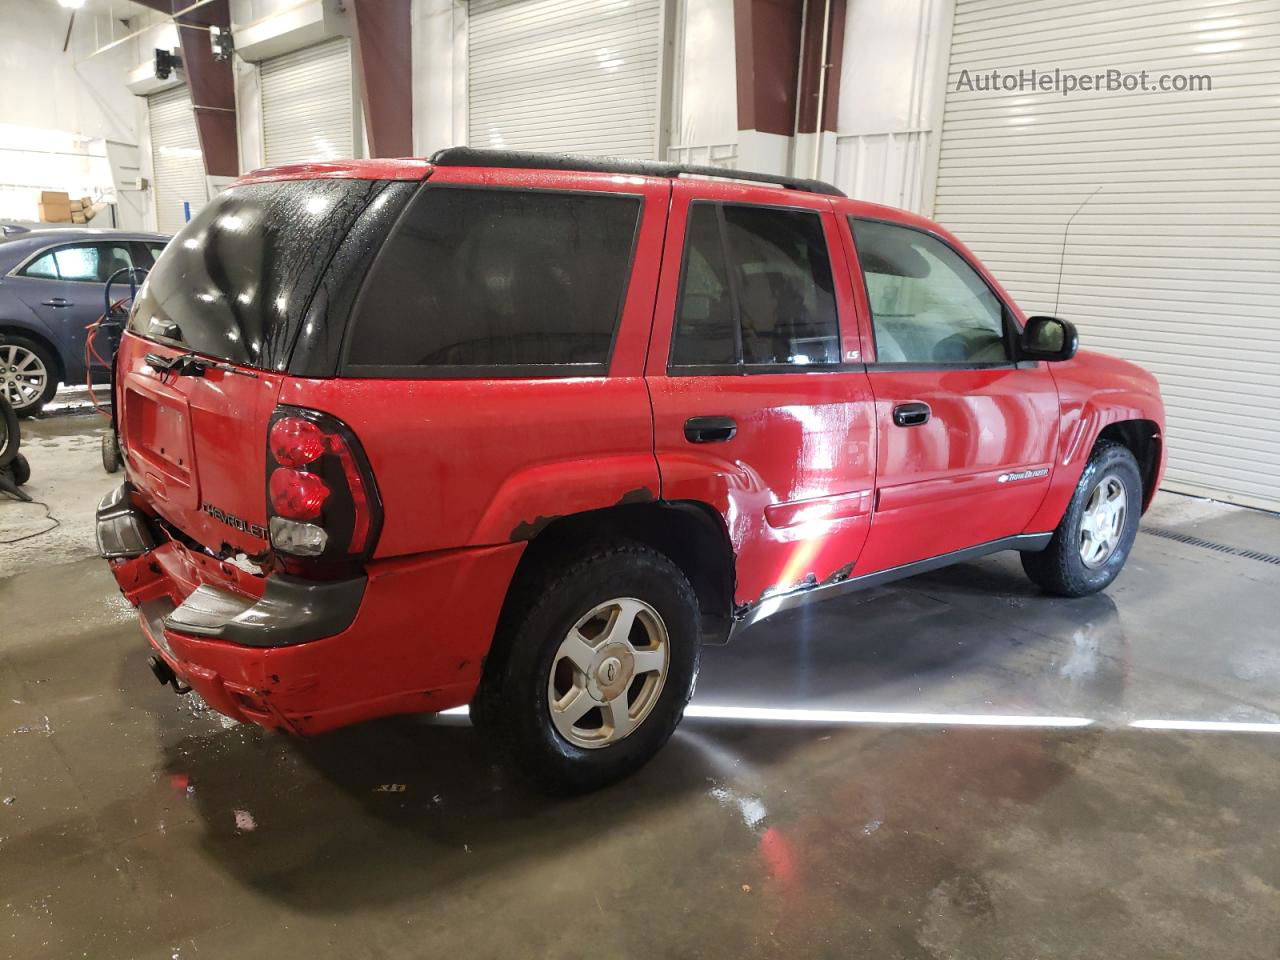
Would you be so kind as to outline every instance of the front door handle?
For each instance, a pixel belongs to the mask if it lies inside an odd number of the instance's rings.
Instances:
[[[926,403],[918,402],[898,404],[893,409],[893,421],[895,425],[902,427],[909,427],[922,425],[928,422],[931,416],[931,409]]]
[[[49,300],[42,301],[42,305],[44,305],[57,308],[68,307],[72,305],[70,301],[64,298],[53,298]]]
[[[707,443],[726,442],[735,436],[737,427],[735,422],[732,418],[721,416],[704,416],[691,418],[684,424],[684,432],[687,440],[692,443]]]

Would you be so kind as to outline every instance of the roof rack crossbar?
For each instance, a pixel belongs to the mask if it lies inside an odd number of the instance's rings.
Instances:
[[[487,149],[452,147],[438,150],[429,161],[436,166],[475,166],[591,172],[660,177],[699,176],[774,184],[785,188],[838,197],[846,196],[840,189],[823,181],[706,166],[681,164],[659,161]]]

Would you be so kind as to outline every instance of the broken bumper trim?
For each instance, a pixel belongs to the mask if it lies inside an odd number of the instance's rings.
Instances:
[[[109,492],[100,502],[96,512],[96,537],[100,555],[107,559],[133,558],[149,552],[156,546],[142,515],[132,505],[129,497],[130,489],[128,484],[124,483]]]
[[[261,647],[291,646],[333,636],[346,630],[354,621],[364,595],[367,580],[366,576],[340,581],[306,581],[283,575],[274,575],[267,578],[263,595],[257,599],[206,584],[198,587],[164,621],[168,629],[190,636],[219,639],[244,646]]]
[[[195,637],[221,640],[248,647],[276,647],[296,645],[337,635],[348,629],[356,618],[368,583],[366,575],[339,581],[311,581],[280,574],[268,576],[260,598],[208,584],[197,586],[177,607],[158,620],[156,635],[162,637],[164,628]],[[109,560],[132,559],[146,555],[157,548],[145,516],[131,504],[130,487],[126,482],[105,496],[96,511],[96,531],[100,555]]]

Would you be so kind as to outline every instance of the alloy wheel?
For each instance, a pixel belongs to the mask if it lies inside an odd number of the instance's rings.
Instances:
[[[1117,477],[1112,475],[1104,478],[1094,489],[1084,507],[1080,523],[1079,555],[1085,566],[1093,570],[1101,566],[1114,554],[1124,530],[1127,507],[1127,498],[1124,483]]]
[[[14,344],[0,344],[0,392],[15,410],[21,411],[37,403],[47,387],[49,373],[43,361],[38,355],[24,347]]]
[[[595,606],[569,630],[553,657],[548,684],[548,703],[553,724],[562,737],[578,748],[597,748],[611,745],[628,736],[648,717],[659,699],[670,665],[670,640],[662,617],[651,605],[634,598],[615,598]]]

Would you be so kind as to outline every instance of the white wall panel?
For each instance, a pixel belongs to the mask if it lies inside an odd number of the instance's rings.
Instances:
[[[1280,434],[1273,421],[1280,404],[1280,104],[1280,6],[1260,0],[957,0],[933,212],[987,263],[1028,313],[1057,313],[1078,323],[1084,346],[1137,361],[1161,380],[1168,410],[1169,488],[1280,510]],[[956,91],[960,73],[1016,72],[1020,67],[1089,73],[1108,70],[1211,74],[1212,92],[1108,92]],[[1078,208],[1064,247],[1063,228]]]
[[[930,130],[909,131],[837,137],[835,181],[849,196],[912,211],[922,211],[927,197],[927,166]]]
[[[850,0],[845,32],[837,138],[835,148],[834,182],[850,196],[928,214],[932,191],[932,162],[940,104],[941,69],[947,52],[947,33],[953,0]]]
[[[473,0],[468,5],[468,140],[471,146],[537,150],[653,159],[659,146],[660,94],[663,34],[662,0]]]

